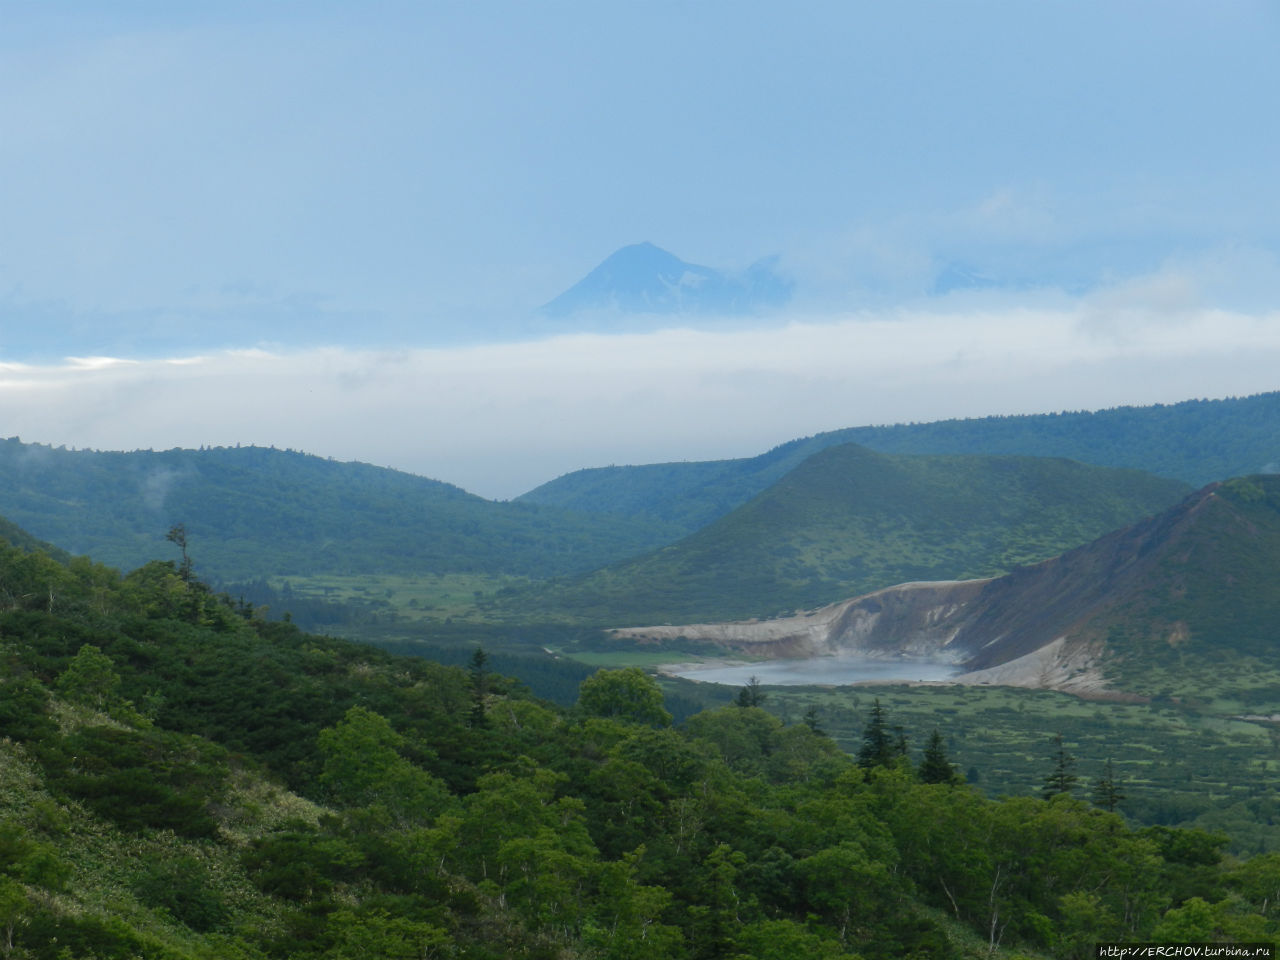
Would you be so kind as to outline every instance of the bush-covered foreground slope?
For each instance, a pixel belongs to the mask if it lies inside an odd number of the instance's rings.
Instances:
[[[1280,392],[1248,397],[1081,412],[992,417],[842,429],[788,442],[754,458],[585,469],[568,474],[521,495],[519,500],[564,508],[646,518],[676,525],[688,534],[740,506],[819,450],[853,442],[887,454],[971,454],[1064,457],[1093,464],[1142,470],[1198,487],[1230,477],[1280,469]]]
[[[887,456],[850,443],[818,452],[744,506],[677,543],[646,556],[617,564],[555,589],[541,588],[521,601],[614,626],[775,615],[813,607],[907,581],[964,579],[989,576],[1055,555],[1171,505],[1187,492],[1183,484],[1134,471],[1095,467],[1060,459],[969,456]]]
[[[554,575],[585,571],[669,541],[673,535],[650,522],[486,500],[448,484],[367,464],[339,462],[289,451],[257,447],[129,452],[72,451],[9,439],[0,441],[0,514],[52,544],[129,569],[171,552],[164,539],[170,527],[182,523],[193,541],[201,575],[225,581],[269,574],[424,572]]]
[[[1194,831],[1131,827],[1120,817],[1066,796],[989,800],[954,779],[936,748],[916,768],[873,708],[856,762],[808,724],[787,726],[749,702],[696,715],[673,730],[656,684],[637,669],[605,671],[583,681],[577,707],[567,712],[526,698],[475,658],[469,672],[389,655],[253,619],[161,562],[124,576],[80,558],[68,563],[0,546],[0,735],[0,948],[7,957],[85,960],[92,958],[700,958],[1090,956],[1096,939],[1268,939],[1277,935],[1280,857],[1224,858],[1225,838]]]

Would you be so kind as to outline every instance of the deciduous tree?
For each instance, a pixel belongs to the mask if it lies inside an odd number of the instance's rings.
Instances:
[[[660,727],[671,725],[671,715],[664,709],[662,691],[654,679],[635,666],[616,670],[601,670],[580,684],[578,707],[591,716],[613,718]]]

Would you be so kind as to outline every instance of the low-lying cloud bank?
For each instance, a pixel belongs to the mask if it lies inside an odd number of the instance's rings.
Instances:
[[[442,479],[489,497],[509,498],[564,472],[586,466],[753,455],[788,439],[846,426],[1176,401],[1196,397],[1240,396],[1280,388],[1280,312],[1249,314],[1194,308],[1160,309],[1114,300],[1081,302],[1064,309],[996,309],[965,312],[891,312],[793,320],[785,326],[740,331],[672,329],[646,334],[561,336],[539,341],[452,348],[375,351],[332,348],[291,352],[235,351],[165,360],[70,358],[56,365],[0,364],[0,433],[34,441],[105,450],[258,443],[389,466]]]

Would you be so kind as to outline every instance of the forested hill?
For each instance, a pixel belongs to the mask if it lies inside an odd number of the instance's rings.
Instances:
[[[0,543],[0,657],[0,945],[14,960],[352,960],[358,958],[733,960],[1090,957],[1096,941],[1270,941],[1280,935],[1276,854],[1239,862],[1224,856],[1225,835],[1125,822],[1123,782],[1079,782],[1064,749],[1045,735],[1043,792],[991,801],[960,781],[939,732],[896,729],[896,717],[874,704],[856,758],[841,753],[814,719],[788,726],[746,698],[672,728],[658,685],[637,669],[602,671],[584,681],[571,711],[535,701],[488,671],[481,654],[467,671],[387,654],[252,618],[163,562],[123,575],[79,557],[67,564]]]
[[[818,450],[851,441],[884,453],[947,454],[997,454],[1069,458],[1098,465],[1139,469],[1196,487],[1235,476],[1280,470],[1280,392],[1247,397],[1083,412],[1012,416],[848,428],[789,442],[754,458],[585,469],[568,474],[521,495],[519,501],[645,518],[678,525],[690,533],[747,501]]]
[[[31,553],[43,552],[59,562],[64,563],[70,560],[70,554],[33,536],[13,522],[4,517],[0,517],[0,539],[9,545]]]
[[[1183,484],[1136,471],[1092,466],[1064,459],[981,456],[888,456],[851,443],[814,454],[776,483],[738,509],[675,544],[592,573],[571,583],[544,588],[518,601],[530,606],[542,605],[610,626],[777,616],[912,580],[947,580],[990,576],[1053,556],[1173,505],[1189,491]]]
[[[127,569],[176,554],[165,535],[173,525],[184,524],[200,575],[225,580],[283,573],[400,571],[421,573],[451,571],[552,575],[585,571],[668,541],[668,531],[654,522],[574,512],[552,507],[488,501],[445,483],[367,464],[338,462],[291,451],[257,447],[121,452],[73,451],[11,439],[0,441],[0,513],[40,538],[74,554],[85,554]]]

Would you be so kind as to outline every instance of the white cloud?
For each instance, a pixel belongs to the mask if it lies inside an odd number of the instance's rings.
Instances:
[[[564,472],[585,466],[752,455],[794,437],[844,426],[1147,403],[1254,393],[1280,387],[1280,316],[1184,308],[1172,325],[1161,306],[1121,299],[1113,303],[1098,299],[1066,309],[996,309],[966,313],[896,311],[795,319],[785,327],[732,332],[673,329],[648,334],[563,336],[535,342],[394,351],[315,350],[289,353],[238,351],[160,361],[115,362],[74,360],[47,366],[9,364],[0,368],[0,422],[5,433],[29,440],[111,450],[256,442],[386,465],[446,480],[487,496],[510,497]]]

